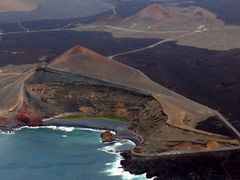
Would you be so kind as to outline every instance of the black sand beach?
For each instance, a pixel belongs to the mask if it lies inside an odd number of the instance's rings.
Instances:
[[[76,127],[87,128],[105,130],[110,130],[116,132],[118,139],[127,139],[132,141],[137,144],[138,142],[138,138],[134,133],[129,130],[128,129],[129,122],[122,122],[117,120],[106,118],[85,118],[67,119],[55,118],[53,119],[49,119],[44,121],[44,125],[49,126],[57,126]]]

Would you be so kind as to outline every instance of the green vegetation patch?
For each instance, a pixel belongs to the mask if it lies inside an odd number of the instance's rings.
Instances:
[[[65,116],[59,118],[61,119],[73,119],[88,118],[106,118],[116,120],[123,122],[129,122],[129,121],[128,119],[116,116],[105,115],[101,115],[97,116],[96,114],[96,116],[92,115],[69,115]]]

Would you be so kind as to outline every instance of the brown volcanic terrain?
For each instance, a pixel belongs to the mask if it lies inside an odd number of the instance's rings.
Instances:
[[[119,17],[115,15],[111,15],[111,16],[101,19],[95,23],[99,24],[97,25],[106,25],[111,24],[112,25],[116,25],[120,22],[121,22],[122,19]]]
[[[116,61],[113,61],[107,58],[92,51],[81,46],[76,46],[57,58],[47,66],[49,67],[58,70],[71,73],[77,73],[102,80],[137,89],[153,94],[154,97],[160,101],[166,113],[169,117],[168,122],[169,124],[187,129],[191,129],[188,125],[193,127],[200,121],[207,118],[212,116],[216,116],[215,112],[205,106],[199,104],[183,97],[175,93],[168,90],[160,85],[155,83],[143,74],[137,70],[129,67]],[[187,118],[188,123],[185,122]]]
[[[94,31],[99,30],[112,33],[114,37],[127,37],[131,38],[135,37],[142,38],[154,38],[163,39],[167,41],[177,41],[177,44],[215,50],[226,50],[240,47],[240,42],[237,40],[240,36],[240,30],[239,26],[234,26],[226,25],[222,20],[218,19],[217,15],[203,8],[194,6],[184,7],[162,6],[158,4],[152,4],[133,15],[125,18],[120,19],[116,15],[105,18],[95,23],[85,24],[80,24],[74,29],[78,31]]]
[[[214,120],[214,124],[208,123],[205,125],[210,129],[215,127],[215,125],[224,127],[221,117],[214,110],[190,100],[171,91],[155,83],[139,71],[130,67],[110,59],[81,46],[76,46],[65,53],[46,66],[38,66],[34,65],[26,66],[10,66],[1,68],[1,75],[5,77],[2,82],[2,97],[5,96],[4,90],[11,86],[15,103],[6,107],[4,103],[1,106],[1,118],[0,122],[2,126],[16,125],[20,126],[25,125],[43,125],[47,122],[40,119],[49,118],[67,112],[77,113],[81,115],[106,115],[117,116],[129,119],[129,130],[133,131],[137,136],[139,140],[138,145],[132,150],[131,154],[133,161],[126,160],[124,167],[134,173],[135,169],[134,167],[139,165],[138,161],[149,160],[157,156],[168,156],[172,153],[196,153],[199,151],[210,151],[215,150],[217,155],[219,150],[231,151],[233,147],[239,146],[239,141],[232,138],[226,135],[222,135],[197,129],[197,124],[201,122]],[[21,76],[20,81],[12,82],[7,80],[13,76]],[[152,173],[147,169],[142,170],[142,167],[138,168],[141,172],[156,175],[157,172]],[[5,103],[13,97],[5,97]],[[225,132],[230,129],[225,128]],[[136,164],[132,165],[136,160]]]
[[[37,1],[35,0],[4,0],[0,1],[0,12],[6,12],[23,11],[29,11],[33,10],[37,8]]]
[[[157,84],[153,82],[140,72],[127,66],[117,62],[111,60],[81,46],[76,46],[58,58],[48,65],[48,67],[55,70],[62,71],[70,73],[81,74],[93,78],[100,79],[107,82],[117,84],[126,87],[137,89],[141,91],[146,93],[150,93],[157,101],[159,101],[164,111],[168,117],[166,123],[174,127],[180,128],[184,130],[189,130],[197,134],[201,134],[206,137],[208,133],[203,132],[194,128],[197,124],[199,122],[210,117],[217,116],[214,111],[208,108],[174,93]],[[164,124],[161,128],[166,128]],[[153,139],[149,140],[152,141]]]
[[[158,4],[153,4],[143,9],[137,13],[129,17],[123,19],[117,23],[111,24],[111,21],[107,21],[109,26],[113,25],[120,28],[125,28],[135,30],[159,31],[166,30],[194,30],[200,25],[204,25],[208,27],[213,27],[219,26],[224,24],[221,20],[218,20],[216,15],[200,7],[191,6],[186,8],[180,7],[162,6]]]
[[[34,65],[21,65],[14,67],[10,65],[2,68],[0,70],[0,83],[1,81],[0,92],[1,99],[0,108],[0,115],[1,119],[0,122],[0,126],[12,125],[16,125],[16,123],[15,118],[18,112],[21,108],[24,102],[24,84],[26,80],[27,79],[34,73],[36,66],[36,65],[32,64]]]
[[[173,43],[170,43],[145,51],[118,57],[117,60],[128,65],[139,69],[155,81],[189,98],[218,110],[231,120],[231,122],[240,130],[239,119],[239,107],[240,103],[239,99],[240,81],[240,72],[239,55],[240,51],[238,49],[226,51],[212,51],[204,49],[193,48],[193,47],[180,46]]]
[[[181,15],[177,12],[170,9],[165,8],[161,6],[158,4],[154,4],[145,8],[132,17],[133,18],[139,20],[145,20],[162,21],[170,21],[175,20],[180,18],[182,18],[178,16]]]
[[[239,164],[238,149],[234,155],[232,147],[240,145],[238,141],[231,138],[233,136],[223,124],[221,117],[212,109],[197,103],[175,93],[155,83],[139,71],[117,62],[113,61],[82,46],[76,46],[45,67],[38,68],[34,65],[26,66],[12,66],[1,68],[1,87],[0,96],[2,100],[0,104],[1,115],[0,124],[4,126],[25,125],[43,125],[42,118],[46,118],[69,111],[83,115],[113,115],[129,119],[129,129],[138,134],[139,143],[122,163],[127,171],[137,174],[147,172],[148,177],[163,177],[164,171],[174,176],[171,171],[176,172],[184,177],[190,176],[197,177],[195,172],[199,172],[203,175],[200,179],[208,179],[212,174],[217,175],[225,173],[230,176],[226,169],[234,170],[240,165],[229,165],[229,161]],[[233,111],[237,112],[239,101],[238,95],[239,85],[237,77],[239,73],[238,64],[238,50],[220,52],[191,49],[187,47],[176,48],[174,43],[167,44],[161,44],[162,49],[158,47],[154,47],[142,52],[121,57],[117,60],[138,68],[158,82],[199,102],[210,105],[214,108],[221,107],[221,112],[227,113]],[[213,29],[222,29],[226,35],[232,33],[232,29],[225,30],[221,21],[217,20],[215,15],[201,8],[191,7],[185,9],[171,8],[164,8],[153,4],[136,15],[123,20],[115,16],[107,18],[97,25],[99,26],[112,25],[139,33],[138,29],[149,32],[164,30],[174,31],[178,28],[189,31],[194,32],[190,38],[194,44],[199,43],[204,47],[213,42],[213,47],[221,40],[229,47],[228,41]],[[198,25],[204,25],[212,30],[197,30]],[[171,18],[174,13],[179,13],[178,19]],[[181,38],[186,40],[185,44],[191,44],[187,38]],[[217,58],[221,60],[214,62],[209,60]],[[238,40],[235,32],[232,37]],[[209,179],[222,179],[213,176]],[[228,114],[233,118],[238,115]],[[171,36],[172,40],[180,40]],[[211,169],[217,169],[217,173]],[[233,27],[234,32],[238,30]],[[154,33],[151,37],[156,37]],[[229,63],[225,59],[230,59]],[[213,37],[214,41],[209,38]],[[173,152],[178,154],[172,155]]]
[[[2,68],[1,72],[8,78],[12,76],[20,76],[21,80],[12,83],[8,81],[3,81],[3,86],[2,90],[4,95],[4,90],[8,87],[16,89],[12,92],[14,98],[5,96],[6,102],[11,102],[10,99],[14,99],[15,103],[6,107],[5,102],[1,107],[2,117],[8,118],[9,113],[13,114],[16,112],[22,113],[23,109],[31,110],[39,112],[39,116],[47,117],[56,113],[63,113],[68,109],[67,102],[69,102],[69,107],[74,104],[78,106],[75,110],[90,109],[94,109],[94,113],[112,114],[111,110],[116,109],[116,114],[128,117],[132,123],[132,129],[140,135],[145,137],[147,144],[143,146],[142,152],[148,153],[161,152],[168,149],[167,142],[173,145],[176,145],[182,142],[197,143],[203,142],[207,144],[209,140],[224,143],[231,143],[235,144],[235,142],[229,141],[228,138],[199,130],[195,128],[197,124],[211,117],[219,118],[215,111],[168,90],[152,81],[140,72],[123,64],[109,59],[88,49],[81,46],[76,46],[65,53],[48,65],[45,70],[38,70],[34,73],[35,66],[31,66],[31,70],[26,71],[25,66],[13,66]],[[156,128],[154,135],[150,137],[146,136],[151,128],[145,123],[153,121],[157,124],[160,123]],[[117,101],[112,98],[117,95],[114,88],[125,95]],[[160,138],[159,143],[155,148],[150,148],[154,142],[159,137],[165,137],[163,142]],[[128,98],[133,99],[130,95],[137,96],[141,99],[128,102]],[[25,85],[27,92],[27,98],[26,100],[23,88],[26,81],[28,85]],[[178,136],[168,136],[169,132],[175,132]],[[110,99],[106,99],[107,94],[115,94]],[[149,101],[141,100],[143,97],[149,98]],[[103,105],[102,109],[99,104],[102,100]],[[34,72],[33,78],[27,80]],[[101,95],[105,91],[110,93]],[[131,109],[134,105],[136,103],[136,108]],[[221,120],[217,124],[221,126]],[[105,104],[101,97],[106,100]],[[189,137],[188,132],[193,135]],[[72,89],[77,90],[71,93]],[[83,89],[87,85],[86,91]],[[96,93],[100,95],[95,97]],[[140,102],[146,105],[141,104],[137,105]],[[34,106],[30,106],[33,102]]]
[[[148,82],[147,81],[143,76],[139,76],[139,73],[123,64],[113,61],[84,47],[80,46],[76,46],[65,53],[51,62],[48,66],[51,68],[57,69],[63,71],[74,73],[79,73],[93,77],[97,78],[101,78],[105,80],[112,81],[116,81],[120,83],[124,83],[126,80],[130,83],[134,84],[139,82],[144,84]],[[108,76],[112,74],[116,74],[116,76]]]

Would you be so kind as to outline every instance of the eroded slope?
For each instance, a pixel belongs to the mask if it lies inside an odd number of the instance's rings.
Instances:
[[[82,115],[106,115],[117,116],[129,119],[129,129],[134,131],[139,137],[139,145],[132,151],[136,154],[147,155],[156,155],[165,151],[178,150],[204,150],[207,148],[208,150],[223,147],[229,147],[238,145],[238,142],[227,137],[218,135],[193,132],[182,129],[176,128],[167,124],[168,116],[165,114],[164,109],[158,99],[157,99],[149,93],[136,89],[92,78],[82,75],[63,72],[47,68],[36,71],[38,72],[28,80],[25,86],[29,106],[43,118],[47,118],[57,114],[61,114],[67,112],[77,112]],[[214,143],[214,147],[210,145]]]
[[[152,81],[147,77],[143,74],[137,70],[115,61],[113,61],[81,46],[76,46],[68,51],[48,65],[48,67],[62,71],[72,73],[81,74],[98,79],[116,84],[141,90],[141,91],[149,93],[161,102],[165,112],[168,116],[168,123],[180,127],[185,127],[184,120],[187,118],[189,122],[191,122],[193,126],[198,122],[211,116],[215,116],[216,114],[214,111],[207,107],[199,104],[181,96],[167,89]]]

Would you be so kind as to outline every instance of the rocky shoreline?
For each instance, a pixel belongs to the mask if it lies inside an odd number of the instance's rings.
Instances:
[[[225,149],[213,151],[205,151],[182,153],[166,153],[160,156],[151,156],[145,155],[137,156],[137,153],[133,153],[133,149],[128,151],[121,152],[122,157],[121,164],[124,170],[129,172],[135,175],[140,175],[146,173],[146,178],[154,178],[155,180],[166,179],[181,179],[186,178],[191,179],[195,178],[200,179],[238,179],[240,176],[240,170],[235,167],[240,167],[240,149],[236,148],[231,149]],[[102,137],[105,136],[105,142],[118,140],[123,139],[127,139],[132,141],[137,145],[142,144],[144,140],[139,138],[142,137],[129,130],[128,129],[128,123],[118,121],[109,119],[96,119],[92,118],[86,119],[55,119],[44,121],[44,124],[50,125],[65,126],[84,127],[94,129],[99,129],[104,130],[108,129],[106,132],[102,133]],[[127,132],[126,131],[130,134],[124,136],[122,134]],[[111,131],[116,132],[116,135],[112,134]],[[97,122],[101,120],[101,123]]]
[[[4,134],[5,133],[9,134],[13,132],[13,128],[11,127],[4,126],[0,126],[0,132],[1,130]]]
[[[123,139],[127,139],[134,142],[136,144],[138,144],[139,141],[137,136],[130,130],[128,129],[129,123],[111,119],[105,118],[89,118],[69,119],[60,119],[62,118],[57,119],[53,118],[54,119],[50,119],[43,121],[43,125],[46,126],[64,126],[69,127],[86,128],[100,130],[108,130],[114,132],[115,132],[115,136],[116,140]]]
[[[153,178],[157,180],[164,179],[202,179],[211,180],[218,179],[222,180],[225,179],[232,180],[236,180],[240,178],[240,172],[239,168],[240,164],[240,148],[228,150],[221,150],[209,152],[198,152],[182,154],[174,154],[161,156],[149,157],[137,157],[133,155],[130,151],[122,153],[124,160],[121,161],[121,165],[123,166],[124,170],[128,171],[133,174],[137,175],[145,173],[147,178]]]
[[[146,173],[146,178],[154,178],[154,180],[167,179],[227,179],[231,179],[235,180],[240,178],[240,171],[238,167],[240,166],[240,148],[234,148],[228,150],[226,149],[206,152],[202,151],[189,153],[180,153],[166,154],[159,156],[138,156],[134,154],[131,150],[122,152],[121,153],[123,160],[121,160],[121,164],[124,170],[129,172],[135,175],[140,175]],[[138,136],[130,130],[127,129],[128,123],[104,118],[100,119],[91,118],[83,119],[50,119],[43,121],[43,126],[63,126],[70,127],[87,128],[101,130],[107,130],[105,135],[109,135],[109,130],[116,132],[110,137],[113,141],[117,141],[123,139],[127,139],[132,141],[137,144],[141,143]],[[0,127],[3,132],[13,132],[13,129],[9,127]],[[129,133],[127,137],[122,135],[127,131]],[[97,122],[101,120],[101,123]]]

